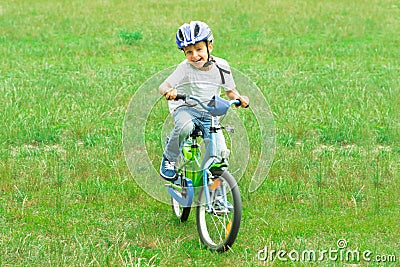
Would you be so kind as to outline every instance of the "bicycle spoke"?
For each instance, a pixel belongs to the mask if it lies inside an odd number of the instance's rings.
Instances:
[[[219,237],[220,242],[221,241],[225,239],[223,238],[222,233],[223,231],[218,230],[221,229],[218,227],[222,226],[223,229],[220,230],[224,230],[226,231],[225,225],[223,221],[216,216],[211,216],[211,220],[212,220],[216,230],[217,230],[217,233]],[[224,220],[225,222],[225,217]],[[217,223],[216,221],[217,219]]]

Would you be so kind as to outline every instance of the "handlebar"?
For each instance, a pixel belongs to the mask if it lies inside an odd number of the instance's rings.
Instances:
[[[220,116],[226,113],[230,106],[234,105],[239,106],[241,105],[241,101],[238,99],[229,101],[221,98],[217,96],[214,96],[212,100],[206,105],[198,98],[194,96],[185,94],[178,94],[175,99],[176,100],[181,100],[186,101],[189,99],[196,101],[202,107],[209,112],[214,116]]]
[[[201,102],[202,101],[194,96],[185,94],[177,94],[175,100],[180,100],[187,101],[185,100],[190,99],[194,100],[200,104],[203,108],[207,109],[209,108],[205,108],[205,105]],[[241,105],[241,101],[238,99],[234,100],[231,100],[229,101],[230,105],[235,105],[239,106]],[[246,109],[248,107],[247,105]]]

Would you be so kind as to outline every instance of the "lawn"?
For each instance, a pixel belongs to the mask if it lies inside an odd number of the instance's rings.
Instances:
[[[6,1],[0,3],[0,252],[0,266],[345,266],[398,266],[400,261],[400,200],[400,115],[400,3],[396,1],[288,1],[136,1],[47,1]],[[243,218],[241,230],[232,250],[223,254],[211,253],[199,242],[194,213],[184,225],[173,217],[170,207],[146,193],[130,173],[124,153],[123,131],[127,110],[135,93],[151,79],[185,59],[175,45],[176,27],[191,20],[204,20],[213,28],[215,40],[214,55],[227,59],[231,66],[250,79],[266,99],[274,120],[275,153],[265,180],[255,192],[249,190],[250,174],[246,171],[239,183],[243,204]],[[146,129],[147,146],[149,157],[156,169],[161,155],[162,126],[167,115],[166,102],[160,99],[154,105],[152,121]],[[252,112],[264,108],[254,99],[254,108],[238,113],[248,131],[251,148],[248,170],[255,168],[253,155],[258,155],[260,144],[253,126],[266,123]],[[316,258],[301,259],[303,251],[317,253]],[[157,84],[153,85],[154,98],[158,97]],[[345,257],[348,251],[361,257]],[[154,183],[163,182],[155,175]]]

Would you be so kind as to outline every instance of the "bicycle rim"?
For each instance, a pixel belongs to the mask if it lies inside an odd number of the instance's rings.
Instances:
[[[239,231],[242,211],[242,207],[239,189],[235,180],[231,174],[225,171],[221,176],[214,180],[214,185],[209,186],[210,192],[210,198],[213,208],[213,212],[208,212],[205,198],[205,194],[203,190],[200,191],[199,196],[199,203],[196,214],[198,233],[203,244],[213,251],[223,252],[231,248],[231,247],[235,241]],[[217,188],[220,190],[225,190],[227,202],[231,204],[231,206],[227,203],[220,205],[221,203],[216,197],[215,191],[216,192]],[[216,186],[215,183],[219,183]]]

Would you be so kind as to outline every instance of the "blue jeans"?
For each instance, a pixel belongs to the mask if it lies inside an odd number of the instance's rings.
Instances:
[[[205,111],[201,111],[197,109],[190,107],[181,107],[174,111],[173,115],[174,119],[174,128],[169,136],[169,140],[165,148],[164,152],[164,156],[170,161],[175,161],[178,159],[182,146],[184,142],[193,130],[196,124],[201,129],[206,148],[206,154],[203,160],[203,166],[209,158],[210,151],[209,147],[210,143],[210,138],[209,131],[211,123],[211,118],[209,113]],[[227,151],[225,140],[222,131],[218,131],[215,135],[215,142],[217,143],[216,152],[218,158],[221,158],[222,151]]]

